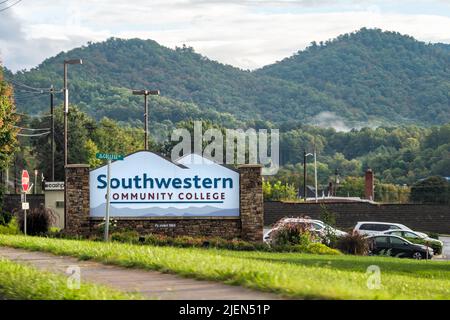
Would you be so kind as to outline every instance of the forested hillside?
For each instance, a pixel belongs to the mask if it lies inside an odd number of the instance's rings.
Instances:
[[[47,88],[53,84],[58,91],[62,87],[63,59],[83,58],[83,65],[69,66],[70,112],[69,156],[70,162],[99,165],[94,153],[101,151],[128,153],[142,148],[143,98],[131,95],[131,89],[160,89],[161,97],[150,97],[150,125],[152,150],[167,154],[171,144],[167,142],[172,128],[182,126],[190,129],[192,120],[203,119],[206,125],[221,128],[280,128],[280,152],[282,168],[274,179],[297,186],[301,183],[303,150],[317,150],[319,182],[324,186],[333,178],[337,169],[343,184],[347,183],[350,190],[361,183],[360,179],[368,167],[374,170],[378,181],[399,185],[410,184],[432,175],[450,176],[450,51],[445,44],[426,44],[396,33],[362,29],[357,33],[345,35],[326,43],[312,45],[288,59],[252,72],[221,64],[195,53],[192,48],[184,47],[173,50],[161,46],[150,40],[130,40],[112,39],[72,50],[48,59],[35,69],[14,74],[6,70],[5,77],[14,87],[14,97],[21,116],[19,126],[30,128],[49,128],[49,98]],[[49,176],[50,139],[48,135],[38,138],[20,137],[21,152],[17,154],[14,163],[15,176],[21,167],[35,167]],[[59,106],[56,119],[57,178],[62,178],[62,111]],[[333,129],[335,118],[345,127],[358,127],[343,133]],[[62,93],[56,93],[56,104],[62,104]],[[310,170],[309,183],[314,175]]]
[[[83,58],[83,66],[69,66],[69,84],[72,103],[79,105],[82,110],[98,119],[104,116],[131,123],[142,118],[142,102],[139,97],[132,97],[129,89],[142,88],[159,89],[163,97],[152,99],[152,119],[157,122],[167,121],[174,123],[187,118],[204,118],[217,121],[226,126],[244,126],[267,121],[278,126],[287,122],[296,124],[314,122],[317,115],[327,112],[337,115],[349,124],[360,127],[372,123],[382,124],[413,123],[428,125],[450,122],[450,52],[445,44],[429,45],[396,33],[363,29],[358,32],[341,36],[335,40],[319,44],[314,43],[308,48],[285,60],[252,72],[242,70],[213,61],[194,52],[192,48],[184,47],[173,50],[162,46],[151,40],[132,39],[128,40],[114,39],[81,47],[48,59],[35,69],[14,74],[7,72],[6,77],[15,82],[17,104],[20,111],[38,113],[48,109],[48,97],[22,85],[47,89],[52,83],[57,89],[62,87],[62,60],[69,58]]]
[[[435,45],[422,43],[411,37],[404,36],[397,33],[363,29],[356,33],[343,35],[334,40],[319,44],[314,43],[308,48],[291,57],[257,71],[258,75],[267,75],[299,84],[306,84],[331,97],[343,101],[348,109],[371,118],[390,118],[399,122],[442,123],[450,120],[450,46],[442,44]]]

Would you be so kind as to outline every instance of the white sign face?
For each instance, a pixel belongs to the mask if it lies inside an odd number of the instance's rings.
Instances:
[[[29,202],[22,202],[22,210],[29,210]]]
[[[181,158],[175,163],[154,153],[146,151],[140,151],[127,156],[121,161],[116,161],[111,164],[110,199],[110,217],[186,217],[239,216],[239,173],[233,169],[217,164],[198,155],[188,155]],[[90,217],[104,217],[106,209],[107,167],[103,166],[90,172]]]
[[[63,190],[64,190],[64,182],[45,182],[45,191]]]

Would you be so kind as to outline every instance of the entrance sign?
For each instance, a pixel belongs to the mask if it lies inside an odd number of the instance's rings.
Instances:
[[[23,170],[22,173],[21,179],[22,191],[25,193],[27,193],[29,189],[30,185],[29,184],[29,175],[27,170]]]
[[[140,151],[124,157],[122,161],[117,161],[111,164],[111,174],[109,179],[106,165],[90,172],[90,217],[104,217],[107,210],[107,199],[110,203],[109,216],[114,217],[208,217],[239,216],[239,172],[206,159],[198,155],[187,155],[173,162],[157,154],[146,151]],[[106,196],[108,187],[110,187],[109,196]]]

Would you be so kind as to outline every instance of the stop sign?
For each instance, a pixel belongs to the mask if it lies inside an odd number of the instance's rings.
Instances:
[[[21,183],[23,192],[28,192],[29,186],[29,175],[27,170],[23,170],[22,172]]]

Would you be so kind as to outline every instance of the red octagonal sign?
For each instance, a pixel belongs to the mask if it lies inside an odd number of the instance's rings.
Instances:
[[[23,170],[22,172],[21,183],[23,192],[28,192],[29,186],[29,175],[27,170]]]

